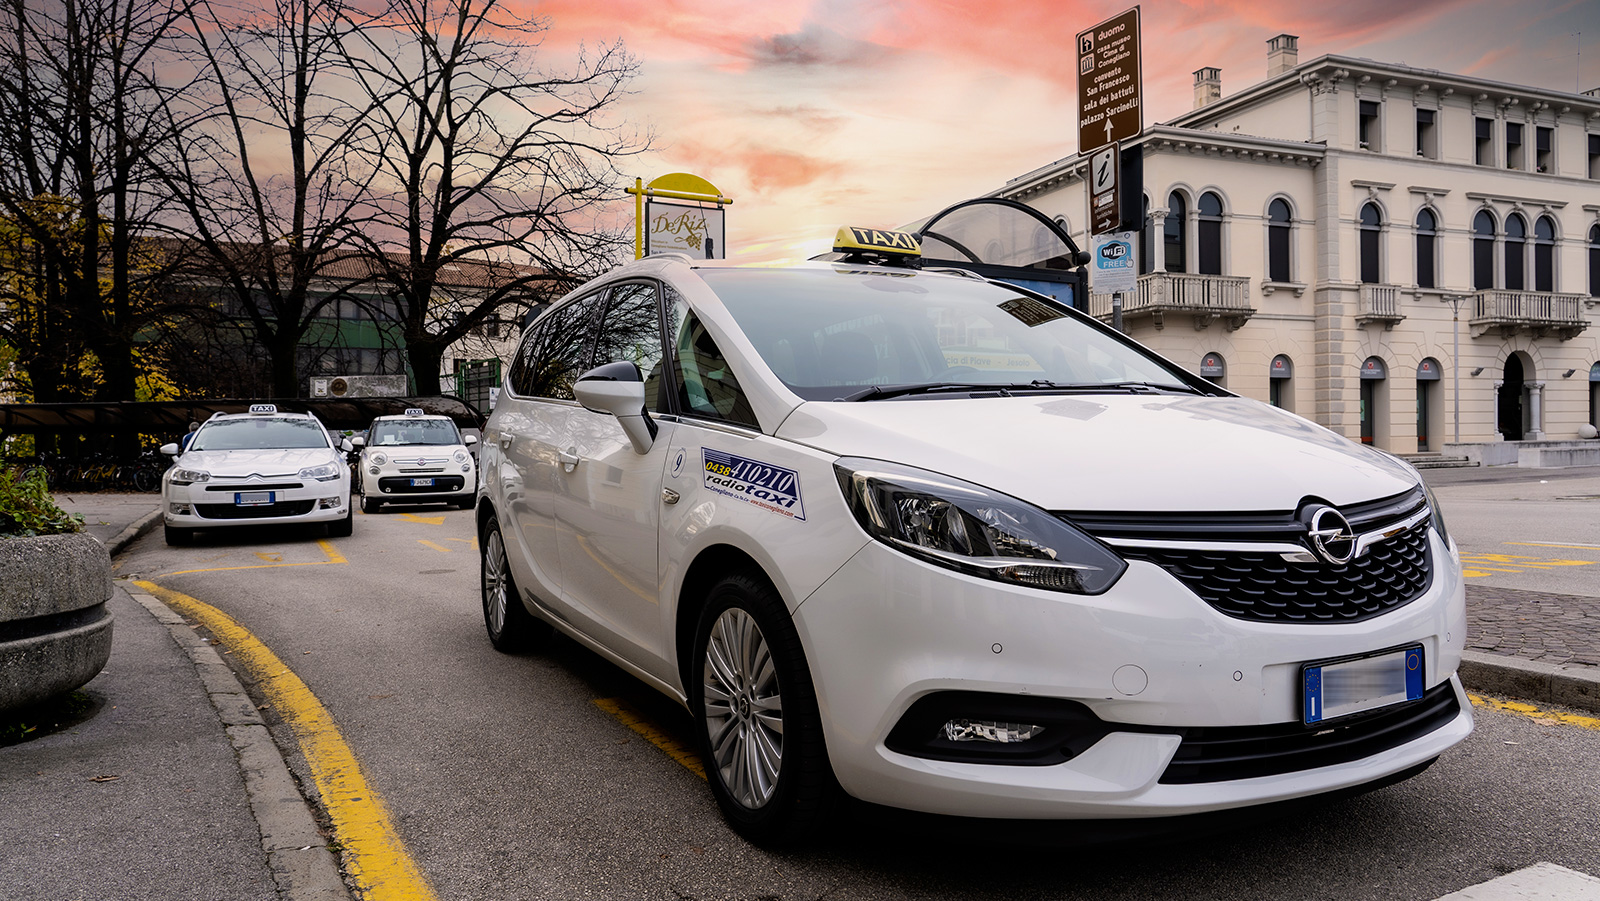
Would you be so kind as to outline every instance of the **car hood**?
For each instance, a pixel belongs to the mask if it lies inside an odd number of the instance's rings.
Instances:
[[[187,469],[203,470],[215,476],[244,477],[254,474],[264,476],[295,475],[303,468],[334,462],[342,463],[342,459],[328,448],[305,448],[301,449],[227,450],[202,450],[186,452],[178,458],[177,465]]]
[[[1291,511],[1309,496],[1340,506],[1395,495],[1419,484],[1414,469],[1396,458],[1351,441],[1291,413],[1245,398],[1153,395],[1047,396],[804,403],[781,424],[776,436],[837,454],[887,460],[950,475],[995,489],[1048,509],[1080,511]]]

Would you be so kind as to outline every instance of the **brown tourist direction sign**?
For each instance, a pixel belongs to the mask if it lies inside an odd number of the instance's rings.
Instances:
[[[1079,103],[1079,152],[1088,153],[1118,141],[1125,141],[1138,136],[1142,130],[1142,100],[1139,27],[1139,10],[1137,6],[1077,35]]]

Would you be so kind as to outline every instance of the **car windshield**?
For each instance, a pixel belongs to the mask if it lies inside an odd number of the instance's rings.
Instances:
[[[1052,304],[1027,294],[977,280],[910,271],[838,267],[823,269],[705,269],[698,272],[720,298],[768,366],[796,395],[813,401],[874,394],[863,389],[912,385],[1017,386],[1040,389],[1144,385],[1190,392],[1179,372]]]
[[[231,450],[323,448],[330,446],[327,434],[317,420],[309,418],[239,418],[210,422],[204,425],[190,444],[187,450]]]
[[[407,419],[379,421],[373,424],[366,443],[370,446],[445,445],[457,445],[462,442],[454,422],[447,420]]]

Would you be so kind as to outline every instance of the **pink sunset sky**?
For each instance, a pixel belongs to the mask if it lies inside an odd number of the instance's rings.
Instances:
[[[655,151],[625,163],[625,171],[648,180],[678,170],[700,175],[736,200],[727,213],[730,259],[754,263],[796,260],[827,250],[839,224],[891,227],[914,221],[951,203],[993,190],[1007,179],[1077,152],[1074,34],[1128,7],[1066,0],[773,0],[509,0],[550,22],[544,53],[552,64],[581,42],[594,45],[621,40],[642,65],[619,115],[654,133]],[[1265,79],[1267,38],[1285,32],[1299,36],[1300,61],[1336,53],[1570,92],[1600,86],[1600,0],[1358,0],[1306,3],[1254,0],[1161,0],[1141,4],[1146,125],[1169,120],[1191,108],[1194,69],[1220,66],[1225,96]],[[631,200],[619,187],[618,214],[631,217]]]

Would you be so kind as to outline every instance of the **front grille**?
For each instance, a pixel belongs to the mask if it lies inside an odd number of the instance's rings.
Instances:
[[[1432,574],[1426,521],[1372,546],[1348,564],[1285,561],[1282,552],[1233,549],[1232,544],[1281,544],[1287,549],[1308,549],[1307,528],[1295,512],[1133,513],[1094,511],[1057,514],[1096,537],[1110,542],[1125,559],[1148,561],[1162,567],[1220,613],[1244,620],[1289,623],[1355,622],[1388,612],[1421,597],[1430,585]],[[1427,510],[1421,487],[1399,495],[1340,508],[1355,533],[1366,534],[1395,527]],[[1159,547],[1162,542],[1184,542],[1189,548]]]
[[[1422,523],[1391,539],[1371,546],[1368,551],[1348,564],[1292,563],[1273,553],[1127,548],[1118,549],[1125,558],[1153,562],[1165,569],[1218,611],[1239,619],[1280,622],[1355,622],[1395,609],[1420,597],[1432,582],[1426,523]]]
[[[1461,711],[1449,680],[1428,691],[1417,701],[1352,716],[1346,720],[1309,727],[1296,723],[1263,726],[1184,728],[1182,744],[1159,781],[1164,784],[1210,783],[1283,774],[1361,760],[1420,738],[1450,723]]]
[[[456,492],[463,490],[465,483],[464,476],[431,476],[433,486],[412,486],[410,477],[384,477],[379,479],[379,489],[386,494],[394,494]]]
[[[232,520],[305,515],[311,511],[316,500],[310,499],[259,505],[241,506],[230,504],[195,504],[194,508],[197,516],[204,518]]]

